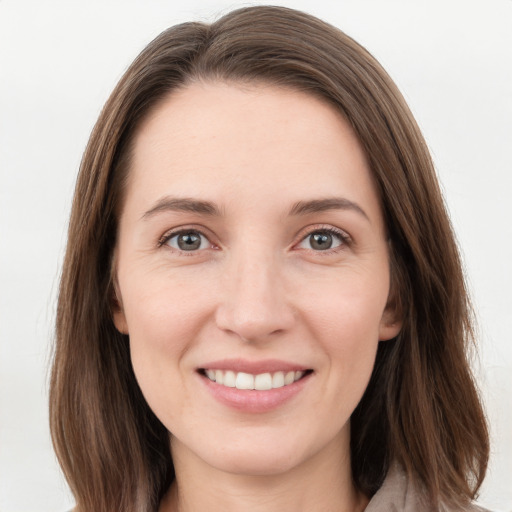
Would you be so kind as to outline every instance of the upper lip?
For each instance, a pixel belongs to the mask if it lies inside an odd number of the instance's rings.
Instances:
[[[223,359],[206,363],[198,368],[204,370],[208,369],[217,370],[222,370],[226,371],[230,370],[236,373],[241,372],[255,375],[265,373],[272,373],[280,371],[286,372],[291,371],[305,371],[312,368],[299,364],[276,359],[268,359],[256,361],[241,359]]]

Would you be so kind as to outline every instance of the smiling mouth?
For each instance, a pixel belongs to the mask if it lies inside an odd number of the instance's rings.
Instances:
[[[282,371],[262,373],[256,375],[248,373],[231,371],[232,370],[206,369],[200,369],[199,373],[209,379],[209,380],[225,387],[236,388],[240,390],[253,390],[262,391],[281,388],[292,384],[300,380],[311,373],[313,370]]]

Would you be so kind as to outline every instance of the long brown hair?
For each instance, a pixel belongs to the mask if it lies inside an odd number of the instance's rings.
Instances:
[[[302,91],[326,99],[349,120],[367,156],[379,192],[390,239],[393,300],[404,318],[403,328],[396,339],[380,343],[373,375],[366,391],[351,419],[352,470],[355,483],[369,497],[379,488],[392,461],[396,460],[425,488],[434,506],[441,503],[461,505],[473,499],[485,475],[489,446],[485,419],[469,366],[468,354],[473,338],[471,311],[458,251],[426,144],[403,98],[384,70],[366,50],[339,30],[311,16],[281,7],[250,7],[231,12],[212,24],[188,23],[167,29],[144,49],[124,75],[107,102],[95,126],[81,164],[72,209],[58,304],[55,351],[50,393],[51,430],[56,453],[81,512],[154,511],[174,477],[168,433],[146,404],[132,371],[127,337],[116,331],[112,319],[112,257],[126,176],[130,166],[131,142],[142,119],[165,96],[195,80],[261,82]]]

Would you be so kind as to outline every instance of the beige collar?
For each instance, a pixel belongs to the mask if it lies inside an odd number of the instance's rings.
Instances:
[[[390,469],[386,478],[382,486],[373,497],[364,512],[433,512],[427,503],[424,493],[419,486],[412,481],[398,464],[394,464]],[[485,512],[485,510],[475,505],[471,505],[464,509],[459,509],[457,512]],[[438,512],[455,512],[442,506]]]

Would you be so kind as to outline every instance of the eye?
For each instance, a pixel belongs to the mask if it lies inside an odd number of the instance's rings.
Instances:
[[[174,249],[181,251],[196,251],[209,248],[211,244],[207,238],[201,232],[194,230],[188,230],[168,235],[162,243],[167,245]]]
[[[302,249],[307,249],[317,251],[325,251],[331,249],[335,249],[345,244],[347,237],[343,234],[331,229],[323,229],[321,230],[317,230],[310,233],[298,244],[298,247]]]

